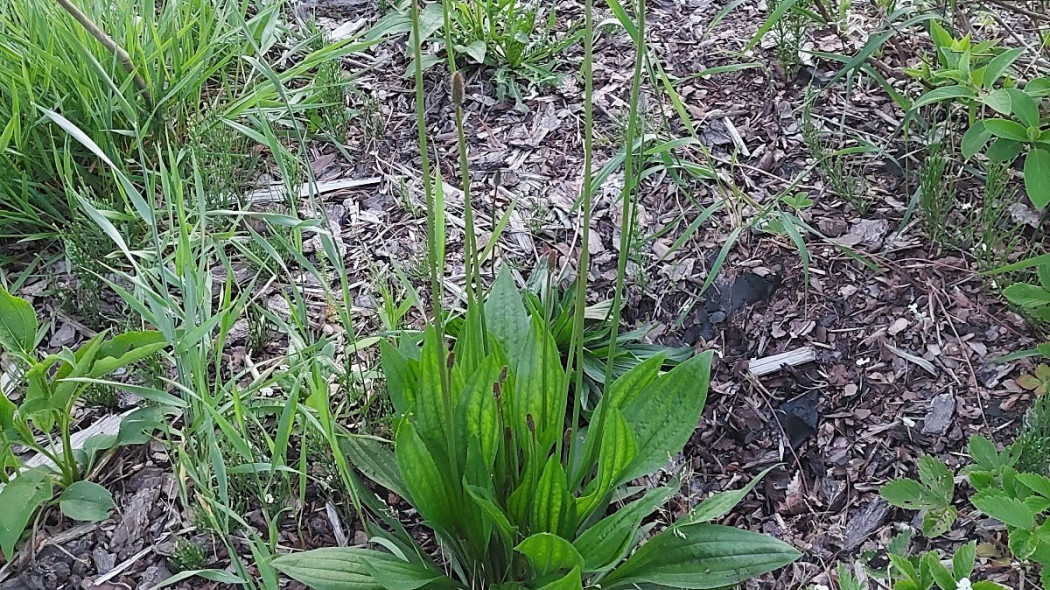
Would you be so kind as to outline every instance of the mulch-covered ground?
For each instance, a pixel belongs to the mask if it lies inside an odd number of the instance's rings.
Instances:
[[[912,473],[919,454],[930,453],[958,466],[971,433],[1009,441],[1032,397],[1014,382],[1026,365],[992,363],[998,356],[1032,345],[1035,336],[975,274],[972,252],[935,247],[914,215],[904,223],[917,178],[886,158],[859,154],[847,160],[867,209],[862,212],[836,195],[818,171],[803,138],[803,108],[808,82],[828,79],[835,67],[817,62],[786,73],[767,48],[737,56],[767,12],[746,2],[708,32],[706,28],[724,3],[706,0],[650,1],[649,39],[668,74],[683,78],[699,70],[753,59],[763,66],[688,80],[677,87],[709,158],[696,147],[679,151],[679,157],[716,170],[722,182],[691,180],[658,170],[643,183],[637,247],[629,265],[628,322],[653,325],[652,341],[718,352],[706,413],[684,455],[668,466],[686,469],[688,485],[675,510],[684,510],[711,492],[743,485],[766,467],[775,466],[759,487],[732,514],[727,523],[770,533],[803,550],[803,559],[775,575],[748,583],[747,588],[799,588],[828,581],[828,570],[866,550],[878,550],[915,515],[890,508],[878,495],[879,486],[894,477]],[[522,107],[498,102],[485,70],[468,70],[466,116],[475,197],[485,244],[492,221],[516,199],[516,208],[496,254],[524,275],[542,257],[573,271],[578,245],[575,201],[580,192],[582,153],[582,88],[575,75],[581,50],[568,50],[562,86],[527,90]],[[322,185],[337,187],[321,195],[342,238],[357,310],[367,324],[376,270],[421,268],[426,244],[411,84],[402,40],[377,46],[366,62],[346,63],[347,70],[370,65],[352,98],[363,111],[349,129],[351,162],[321,142],[311,151],[311,167]],[[73,528],[53,513],[41,523],[35,557],[28,555],[0,589],[91,588],[147,588],[171,574],[172,538],[192,528],[188,512],[179,505],[166,451],[158,443],[116,456],[102,481],[114,490],[119,510],[105,523]],[[622,30],[608,25],[596,45],[595,82],[596,170],[616,153],[626,118],[633,47]],[[452,113],[444,71],[437,67],[427,77],[428,130],[446,181],[451,223],[449,290],[462,283],[462,214]],[[876,140],[889,136],[902,115],[876,87],[857,85],[847,97],[841,84],[827,88],[816,100],[812,120],[833,138],[841,130]],[[717,253],[732,232],[808,171],[792,189],[814,201],[799,217],[817,232],[805,235],[810,259],[807,280],[802,258],[790,238],[748,227],[740,235],[710,291],[699,294]],[[611,294],[619,239],[621,173],[613,173],[597,196],[591,244],[593,299]],[[337,541],[320,496],[282,538],[286,546],[322,546]],[[320,0],[312,3],[324,27],[357,29],[377,19],[372,4]],[[748,360],[807,347],[814,351],[816,360],[756,378],[748,374]],[[669,102],[650,93],[642,105],[653,132],[687,134]],[[996,531],[963,518],[937,547],[977,537],[989,553],[1001,539]],[[723,199],[723,207],[676,251],[669,248],[702,209]],[[1016,586],[1018,570],[985,559],[982,574]],[[858,17],[846,39],[858,47],[877,20]],[[817,49],[837,50],[843,40],[828,31],[815,31],[811,41]],[[580,6],[566,1],[557,10],[562,19],[580,18]],[[910,57],[890,52],[881,58],[894,67]],[[223,568],[223,551],[214,548],[211,566]],[[225,587],[215,582],[194,581],[184,588]],[[646,240],[671,223],[673,230]],[[352,522],[342,534],[354,538]]]

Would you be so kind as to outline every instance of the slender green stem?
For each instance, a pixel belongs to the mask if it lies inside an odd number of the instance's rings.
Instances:
[[[455,52],[452,40],[452,24],[450,14],[449,0],[442,0],[443,14],[444,38],[450,76],[458,72],[455,59]]]
[[[483,304],[481,306],[480,287],[481,261],[479,260],[474,216],[471,195],[471,182],[464,124],[463,103],[465,92],[465,80],[461,72],[457,71],[453,74],[452,95],[455,111],[464,206],[465,244],[465,274],[468,308],[472,305],[478,304],[483,336],[487,331],[486,321]],[[483,337],[484,351],[488,354],[488,337]],[[495,217],[491,222],[495,224]]]
[[[583,352],[584,311],[586,304],[587,278],[590,260],[588,248],[591,222],[593,189],[592,185],[593,131],[593,0],[585,0],[584,17],[584,55],[582,67],[582,73],[584,80],[584,124],[583,137],[584,155],[582,187],[582,209],[580,251],[574,309],[572,342],[567,367],[572,367],[575,357],[575,381],[567,466],[572,466],[580,423],[584,371]],[[561,452],[561,437],[559,437],[558,452]]]
[[[431,174],[426,126],[425,99],[423,80],[419,0],[411,0],[412,46],[415,68],[416,112],[418,138],[421,160],[421,169],[427,206],[428,257],[432,290],[433,325],[437,331],[438,341],[443,358],[449,358],[444,335],[444,318],[442,305],[443,291],[441,262],[438,258],[437,204]],[[446,427],[449,468],[452,482],[459,481],[459,471],[455,443],[454,419]],[[452,417],[453,413],[450,385],[449,370],[443,369],[438,373],[446,415]]]
[[[423,56],[421,48],[419,0],[411,0],[411,12],[416,102],[415,106],[421,163],[421,171],[427,209],[428,249],[428,261],[432,291],[433,321],[439,326],[443,325],[442,306],[443,291],[437,257],[436,204],[429,155],[429,149],[427,136],[422,61]]]
[[[636,23],[638,34],[635,63],[630,94],[628,124],[627,128],[624,167],[624,185],[621,193],[622,209],[620,244],[618,256],[618,266],[611,315],[607,362],[605,372],[605,384],[612,383],[614,362],[616,354],[627,261],[632,245],[634,226],[635,204],[633,199],[641,179],[636,179],[635,170],[635,145],[639,136],[640,118],[638,111],[643,67],[646,59],[645,28],[645,0],[637,0],[636,9]]]

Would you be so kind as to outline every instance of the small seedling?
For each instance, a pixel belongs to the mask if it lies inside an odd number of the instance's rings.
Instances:
[[[955,490],[954,476],[944,463],[929,455],[923,455],[918,462],[919,479],[901,478],[892,481],[883,486],[881,494],[890,504],[901,508],[924,511],[922,526],[923,534],[929,537],[935,537],[947,532],[957,517],[957,510],[952,506]]]

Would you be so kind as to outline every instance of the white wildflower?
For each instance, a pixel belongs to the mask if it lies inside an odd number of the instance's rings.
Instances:
[[[971,590],[972,586],[970,580],[967,578],[963,578],[958,580],[956,586],[956,590]]]

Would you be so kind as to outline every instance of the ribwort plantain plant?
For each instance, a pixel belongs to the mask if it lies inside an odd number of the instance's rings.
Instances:
[[[642,524],[677,493],[679,480],[645,491],[625,487],[628,482],[654,473],[688,443],[705,405],[713,353],[707,352],[688,359],[661,375],[665,355],[655,354],[613,380],[609,380],[586,426],[581,415],[587,250],[581,247],[568,359],[563,363],[550,318],[541,312],[528,313],[521,294],[505,274],[485,297],[480,295],[478,249],[467,246],[467,308],[454,340],[447,335],[442,304],[443,217],[439,186],[431,179],[422,105],[419,5],[413,2],[412,15],[423,182],[428,199],[428,242],[431,254],[432,316],[422,335],[381,342],[382,369],[396,414],[394,441],[347,433],[339,448],[364,476],[408,502],[432,534],[433,543],[418,543],[380,503],[362,499],[375,521],[366,523],[374,547],[325,548],[277,557],[270,564],[286,575],[319,590],[450,588],[546,589],[619,588],[723,588],[786,565],[800,556],[795,549],[771,537],[715,524],[755,485],[716,495],[661,530]],[[591,166],[593,25],[591,0],[586,1],[584,30],[584,158],[581,244],[587,244],[593,187]],[[450,58],[465,204],[471,210],[462,105],[465,82]],[[466,235],[473,236],[473,219],[466,215]]]

